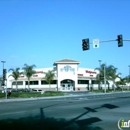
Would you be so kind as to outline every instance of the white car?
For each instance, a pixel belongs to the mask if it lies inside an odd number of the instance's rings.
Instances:
[[[44,92],[44,91],[40,89],[32,89],[32,91],[37,92],[45,93]]]
[[[2,91],[2,93],[6,93],[7,90],[7,93],[9,89],[11,93],[11,88],[4,88]]]

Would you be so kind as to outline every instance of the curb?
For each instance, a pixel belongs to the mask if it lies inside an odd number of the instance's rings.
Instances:
[[[32,98],[34,97],[28,98],[21,98],[7,99],[0,99],[0,102],[7,102],[22,101],[37,100],[48,100],[59,99],[74,98],[83,98],[84,97],[89,98],[93,98],[94,96],[94,98],[102,96],[101,97],[104,95],[108,96],[106,97],[110,96],[114,97],[118,96],[121,97],[119,96],[124,96],[124,94],[129,94],[130,97],[130,92],[126,92],[128,91],[124,92],[126,91],[122,92],[118,92],[104,93],[90,93],[82,95],[76,95],[62,96],[47,97],[42,97]]]

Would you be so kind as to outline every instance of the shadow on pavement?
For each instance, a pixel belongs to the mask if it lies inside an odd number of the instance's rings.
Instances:
[[[119,107],[111,104],[104,104],[98,107],[93,109],[94,108],[85,107],[84,109],[88,110],[87,111],[70,120],[62,119],[53,118],[45,117],[43,109],[50,107],[57,105],[56,104],[45,107],[41,108],[40,107],[40,111],[39,115],[35,116],[31,116],[17,119],[10,119],[0,120],[0,128],[1,130],[6,129],[16,130],[20,129],[27,130],[103,130],[102,128],[94,126],[93,124],[97,122],[103,121],[100,118],[96,117],[91,117],[86,119],[80,118],[87,114],[91,112],[98,112],[97,110],[101,109],[99,108],[103,108],[114,109]]]
[[[6,129],[17,130],[21,129],[26,130],[104,130],[99,127],[92,127],[91,124],[102,120],[98,119],[100,118],[94,117],[88,119],[78,120],[78,121],[76,120],[85,114],[89,112],[86,112],[69,121],[65,119],[63,119],[49,118],[44,116],[44,112],[43,109],[45,108],[40,108],[40,114],[36,116],[32,116],[16,119],[10,119],[0,120],[0,128],[1,130]]]

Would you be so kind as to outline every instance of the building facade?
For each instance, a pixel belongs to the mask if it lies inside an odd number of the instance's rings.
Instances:
[[[55,61],[52,68],[47,68],[35,69],[36,73],[36,74],[33,75],[30,80],[30,88],[33,89],[40,89],[45,91],[50,89],[54,91],[87,91],[91,89],[92,87],[97,88],[98,88],[98,84],[96,84],[96,76],[99,72],[93,69],[85,68],[80,68],[77,66],[81,63],[79,61],[68,59],[62,59],[64,60]],[[21,75],[18,80],[17,83],[18,85],[18,89],[21,89],[28,88],[28,81],[26,76],[22,75]],[[53,70],[55,74],[55,77],[50,86],[51,86],[49,89],[49,86],[45,80],[45,76],[44,72],[48,72],[49,70]],[[8,76],[12,73],[7,73],[7,87],[16,89],[16,83],[12,76]]]

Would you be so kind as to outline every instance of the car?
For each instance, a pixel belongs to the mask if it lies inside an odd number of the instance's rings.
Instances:
[[[41,92],[42,95],[44,92],[43,90],[39,89],[32,89],[32,91],[37,92]]]
[[[5,93],[9,91],[11,92],[12,90],[12,88],[4,88],[2,91],[2,93]]]

